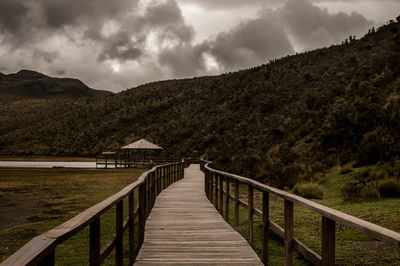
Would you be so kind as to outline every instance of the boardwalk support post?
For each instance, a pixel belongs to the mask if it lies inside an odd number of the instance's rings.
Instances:
[[[220,175],[219,178],[219,211],[222,216],[223,214],[223,198],[224,194],[223,185],[223,176]]]
[[[239,182],[236,178],[235,180],[235,203],[235,211],[234,213],[235,217],[234,221],[235,221],[234,225],[237,230],[239,227]]]
[[[226,182],[225,181],[226,185],[225,204],[225,219],[229,224],[229,206],[230,190],[230,178],[226,176],[225,178]]]
[[[264,265],[268,265],[268,238],[270,226],[269,219],[269,193],[264,191],[262,193],[262,261]]]
[[[285,261],[284,265],[287,266],[292,266],[293,264],[293,202],[290,201],[286,199],[284,201],[284,209],[285,225],[284,223],[285,231],[284,229],[285,235],[284,241],[285,251]]]
[[[116,224],[115,251],[115,265],[119,266],[123,264],[123,202],[121,199],[121,201],[117,203],[116,212]]]
[[[129,200],[129,253],[130,255],[129,260],[129,264],[132,265],[135,261],[136,257],[135,248],[135,232],[134,228],[135,220],[135,206],[134,195],[134,191],[132,191],[129,195],[128,202]]]
[[[248,241],[251,246],[253,246],[253,215],[254,211],[253,204],[253,188],[250,183],[248,186]]]
[[[331,266],[335,265],[335,221],[328,218],[324,216],[322,216],[322,264],[327,266]]]
[[[96,218],[90,225],[90,249],[89,253],[90,253],[89,261],[89,265],[92,266],[96,266],[100,265],[100,218]]]

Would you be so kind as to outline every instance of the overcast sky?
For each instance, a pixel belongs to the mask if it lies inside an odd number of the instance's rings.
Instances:
[[[79,78],[92,88],[109,90],[117,92],[149,81],[217,74],[266,63],[268,60],[303,51],[339,43],[351,34],[360,37],[371,27],[380,25],[400,15],[400,0],[219,0],[39,0],[0,0],[0,72],[8,74],[23,69],[35,70],[51,76]]]

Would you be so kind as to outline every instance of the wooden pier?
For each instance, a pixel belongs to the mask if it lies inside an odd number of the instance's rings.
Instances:
[[[204,190],[204,175],[200,170],[199,165],[191,165],[185,171],[185,178],[176,182],[166,189],[159,195],[146,223],[144,242],[137,258],[135,265],[177,265],[181,264],[190,265],[263,265],[261,261],[245,239],[226,222],[206,197]]]

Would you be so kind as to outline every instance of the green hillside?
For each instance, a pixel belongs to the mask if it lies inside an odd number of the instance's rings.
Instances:
[[[91,101],[63,100],[56,106],[49,101],[41,99],[28,99],[0,105],[0,148],[0,154],[73,155],[93,155],[105,150],[113,149],[140,138],[145,138],[167,149],[165,153],[186,156],[202,156],[215,161],[225,169],[280,186],[291,186],[300,179],[307,179],[333,165],[354,161],[358,166],[393,160],[400,154],[400,24],[392,22],[376,30],[372,30],[358,41],[352,37],[341,44],[272,61],[267,64],[249,69],[217,76],[156,82],[147,84],[113,95]]]
[[[60,98],[72,100],[72,99],[87,98],[93,98],[107,96],[111,94],[110,92],[94,90],[85,85],[84,83],[77,79],[65,78],[53,78],[37,72],[29,70],[22,70],[17,73],[6,75],[0,73],[0,102],[7,102],[19,100],[36,98],[41,99],[60,99]]]

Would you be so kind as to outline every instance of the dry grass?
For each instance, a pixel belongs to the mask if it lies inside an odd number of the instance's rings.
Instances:
[[[33,237],[54,227],[69,219],[85,209],[112,195],[137,179],[144,170],[134,169],[110,169],[106,170],[72,169],[0,169],[0,261],[2,261]],[[73,258],[80,266],[83,262],[78,254],[87,240],[87,229],[70,240],[56,250],[57,258],[61,259],[57,264],[63,265],[68,263],[60,258],[73,254],[69,259]],[[108,222],[114,224],[113,209],[104,215],[102,228],[104,235],[112,235],[112,226],[107,226]]]

